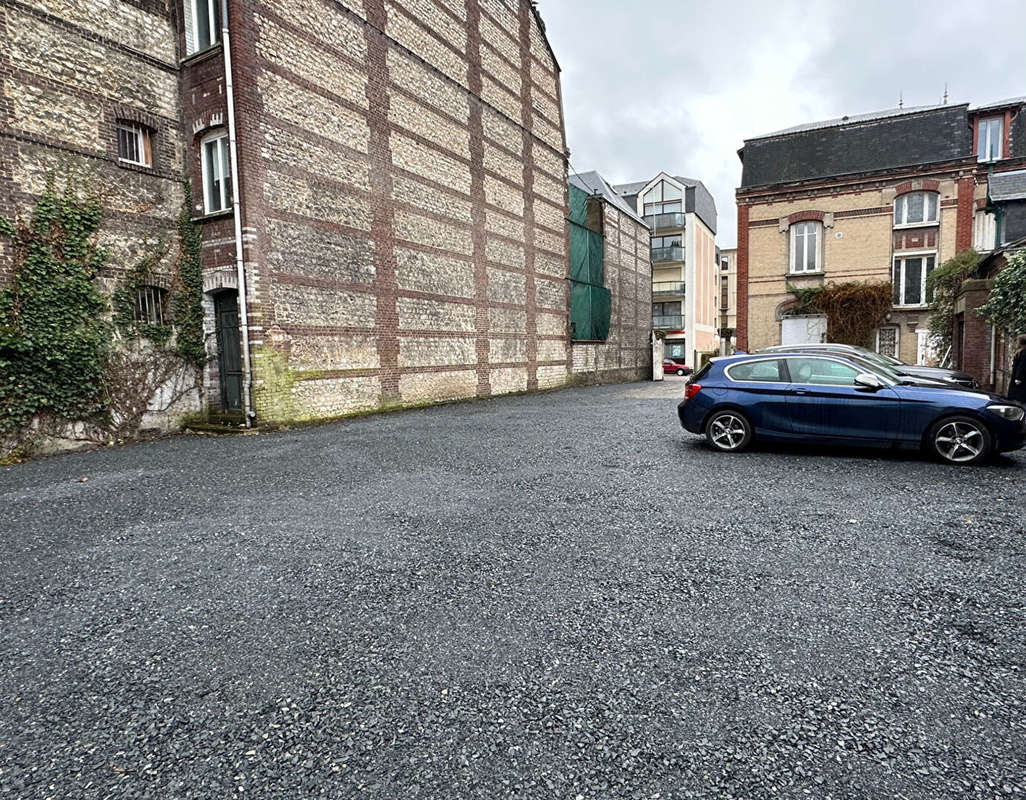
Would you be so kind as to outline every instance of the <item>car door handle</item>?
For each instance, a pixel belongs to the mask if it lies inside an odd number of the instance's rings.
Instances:
[[[807,389],[802,388],[798,388],[792,390],[793,393],[799,395],[803,395],[807,394]]]

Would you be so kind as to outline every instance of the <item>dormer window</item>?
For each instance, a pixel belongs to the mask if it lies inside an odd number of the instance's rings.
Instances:
[[[894,211],[894,227],[911,226],[937,223],[938,216],[938,194],[934,192],[912,192],[895,198]]]
[[[1003,124],[1005,119],[1001,116],[980,119],[978,123],[977,140],[977,148],[978,160],[983,162],[996,160],[1002,158]]]

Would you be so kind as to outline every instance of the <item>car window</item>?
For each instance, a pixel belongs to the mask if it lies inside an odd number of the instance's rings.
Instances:
[[[780,360],[773,359],[757,361],[737,363],[728,368],[729,377],[737,381],[756,381],[779,382],[783,381]]]
[[[789,358],[786,363],[793,383],[806,383],[810,384],[855,386],[855,378],[860,372],[855,368],[839,362],[824,358]]]

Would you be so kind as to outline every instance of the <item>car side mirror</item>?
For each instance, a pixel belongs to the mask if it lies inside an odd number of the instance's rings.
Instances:
[[[860,373],[855,377],[854,382],[857,387],[869,389],[874,391],[883,387],[883,384],[877,376],[871,373]]]

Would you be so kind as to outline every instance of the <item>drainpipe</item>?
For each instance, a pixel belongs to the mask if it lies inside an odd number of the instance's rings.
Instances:
[[[230,161],[232,175],[234,231],[240,322],[241,344],[243,367],[243,387],[242,398],[246,428],[251,427],[255,413],[252,409],[251,395],[252,387],[252,372],[250,356],[248,306],[242,228],[242,221],[240,197],[240,178],[237,141],[230,41],[227,0],[222,0],[222,44],[224,64]]]

